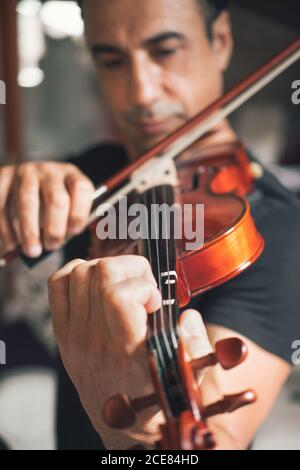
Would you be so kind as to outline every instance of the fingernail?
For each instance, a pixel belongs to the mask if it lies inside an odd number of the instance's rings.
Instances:
[[[201,317],[198,312],[194,311],[191,310],[182,320],[181,322],[181,326],[189,337],[202,337],[203,333],[202,328],[202,322]]]
[[[186,329],[184,325],[181,324],[180,327],[180,336],[186,340],[190,339],[191,337],[190,331]]]
[[[42,249],[41,245],[33,245],[31,246],[30,246],[23,250],[25,251],[25,252],[29,257],[36,258],[42,255]]]

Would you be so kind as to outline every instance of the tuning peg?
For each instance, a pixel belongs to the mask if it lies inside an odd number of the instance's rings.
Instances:
[[[103,418],[106,424],[111,427],[117,429],[123,429],[130,428],[135,422],[136,418],[135,414],[147,408],[155,405],[158,403],[156,395],[154,394],[148,396],[132,400],[126,395],[117,395],[110,398],[105,404],[103,408]]]
[[[240,339],[238,338],[229,338],[220,341],[216,343],[215,348],[215,353],[212,353],[204,357],[193,360],[189,363],[194,371],[199,371],[209,366],[217,365],[215,364],[219,363],[223,368],[223,369],[228,370],[238,365],[246,359],[248,353],[246,344]]]
[[[196,450],[210,450],[214,449],[216,445],[216,441],[214,436],[212,432],[207,431],[203,431],[203,430],[200,425],[193,430],[193,445]]]
[[[230,413],[242,407],[253,403],[256,401],[256,397],[255,392],[251,390],[248,390],[241,393],[236,394],[232,395],[227,395],[221,400],[217,402],[207,406],[204,408],[203,413],[204,417],[207,418],[220,414],[226,413]]]

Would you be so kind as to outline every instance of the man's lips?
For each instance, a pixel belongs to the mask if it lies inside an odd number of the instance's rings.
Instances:
[[[136,127],[144,134],[149,135],[156,135],[168,132],[170,131],[170,120],[159,121],[157,120],[147,120],[149,121],[144,121],[136,123]]]

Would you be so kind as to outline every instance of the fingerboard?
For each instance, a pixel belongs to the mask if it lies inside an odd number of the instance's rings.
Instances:
[[[148,317],[148,330],[147,345],[149,349],[155,356],[162,385],[171,415],[177,416],[186,408],[181,377],[177,361],[178,343],[177,321],[179,316],[179,309],[177,299],[177,284],[178,278],[176,270],[176,260],[175,217],[167,208],[174,207],[175,201],[174,187],[168,185],[153,187],[142,195],[142,203],[147,207],[147,240],[143,240],[143,253],[150,263],[155,278],[162,296],[162,308]],[[156,210],[164,205],[165,212]]]

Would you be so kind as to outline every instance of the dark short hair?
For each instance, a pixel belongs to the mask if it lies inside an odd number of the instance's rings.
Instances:
[[[203,13],[208,37],[211,39],[212,33],[212,26],[214,22],[219,16],[223,11],[228,9],[228,0],[196,0],[200,8]]]
[[[196,0],[204,15],[207,28],[207,32],[210,38],[211,34],[211,28],[214,21],[215,21],[222,11],[228,9],[228,5],[229,1],[227,0]],[[77,0],[78,6],[82,7],[83,0]]]

